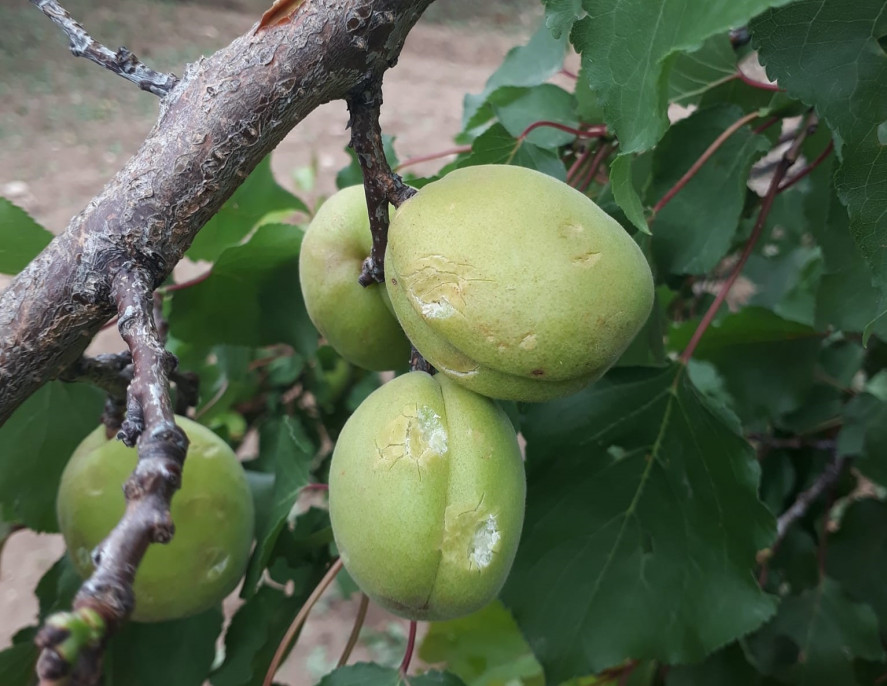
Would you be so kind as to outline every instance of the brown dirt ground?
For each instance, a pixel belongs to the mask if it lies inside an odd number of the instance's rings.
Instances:
[[[83,60],[71,58],[58,31],[33,8],[19,0],[0,0],[0,194],[22,206],[51,231],[58,233],[138,148],[156,116],[157,100]],[[396,147],[401,159],[446,149],[460,126],[462,96],[479,90],[508,49],[526,35],[539,16],[533,0],[503,0],[479,4],[469,0],[440,0],[410,35],[399,63],[386,77],[382,130],[397,136]],[[243,0],[199,5],[174,2],[72,0],[64,5],[99,39],[114,47],[121,41],[154,66],[181,74],[181,64],[217,48],[249,28],[267,4],[260,0]],[[337,101],[314,112],[284,140],[272,156],[272,166],[280,183],[310,198],[334,191],[335,172],[346,163],[345,104]],[[12,535],[0,557],[0,650],[9,644],[15,630],[34,621],[36,605],[31,588],[64,550],[59,537],[22,532]],[[313,613],[296,648],[277,679],[286,684],[311,684],[334,663],[347,639],[357,603],[327,594],[320,608]],[[371,606],[364,638],[351,660],[399,661],[404,639],[402,622]],[[293,171],[310,166],[317,168],[316,186],[309,192],[296,189]],[[119,350],[120,342],[111,333],[95,343],[96,350]],[[416,170],[432,172],[439,163],[431,163]]]

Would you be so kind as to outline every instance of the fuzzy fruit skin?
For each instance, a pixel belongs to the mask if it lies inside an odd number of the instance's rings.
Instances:
[[[346,360],[365,369],[380,371],[404,366],[409,358],[410,346],[391,310],[386,291],[377,283],[364,288],[358,282],[364,259],[371,253],[372,239],[363,186],[354,186],[339,191],[323,204],[308,227],[300,249],[300,283],[308,314],[317,329]]]
[[[176,528],[172,541],[165,545],[150,545],[136,573],[134,585],[136,604],[132,620],[145,622],[161,621],[185,617],[206,610],[219,602],[236,587],[246,567],[254,532],[254,508],[251,493],[242,467],[230,447],[210,430],[188,419],[177,416],[175,421],[190,439],[180,490],[173,495],[171,512]],[[121,487],[136,465],[138,452],[117,440],[108,440],[101,426],[83,440],[71,457],[62,475],[57,501],[57,515],[70,557],[77,571],[85,578],[92,573],[91,551],[104,539],[124,513],[126,503]]]
[[[482,165],[457,170],[423,188],[397,210],[390,227],[385,266],[387,289],[397,317],[413,344],[432,365],[471,390],[495,398],[538,402],[574,392],[600,377],[617,360],[648,318],[653,303],[653,281],[649,266],[638,246],[620,225],[584,195],[552,177],[525,168],[501,165]]]
[[[334,536],[346,569],[369,597],[395,614],[415,620],[443,620],[462,616],[480,608],[496,596],[506,579],[517,549],[523,521],[526,485],[523,463],[513,427],[504,412],[489,399],[470,392],[441,375],[412,372],[392,380],[369,396],[348,420],[335,447],[329,478],[329,504]]]

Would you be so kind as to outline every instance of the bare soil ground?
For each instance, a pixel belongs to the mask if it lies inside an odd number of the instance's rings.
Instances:
[[[91,64],[71,56],[59,31],[33,7],[21,0],[0,0],[0,194],[25,208],[47,228],[57,234],[137,149],[155,120],[157,100]],[[478,91],[509,49],[527,35],[541,14],[534,0],[439,0],[410,35],[399,63],[386,77],[382,130],[397,137],[396,148],[401,159],[446,149],[460,126],[463,94]],[[122,43],[155,68],[181,73],[184,64],[223,45],[252,26],[270,0],[227,0],[190,4],[166,0],[72,0],[64,4],[96,38],[113,48]],[[307,194],[315,197],[335,190],[335,172],[347,163],[344,102],[322,106],[295,129],[273,154],[272,165],[279,182],[305,197],[306,190],[296,188],[294,171],[314,165],[317,183]],[[0,649],[6,647],[17,629],[34,621],[37,606],[31,589],[64,549],[59,537],[20,532],[11,537],[0,557]],[[288,684],[310,684],[335,663],[348,635],[357,603],[329,595],[305,627],[302,639],[277,679]],[[372,607],[364,636],[352,660],[374,659],[395,664],[401,658],[404,641],[404,623]],[[113,333],[97,343],[97,349],[118,349]],[[430,163],[424,169],[431,172],[438,163]]]

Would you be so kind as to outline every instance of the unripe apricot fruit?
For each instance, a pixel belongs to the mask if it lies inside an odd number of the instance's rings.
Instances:
[[[177,415],[176,424],[186,432],[190,442],[182,475],[182,487],[173,496],[171,510],[175,531],[172,541],[165,545],[150,545],[138,569],[134,581],[135,607],[132,619],[145,622],[170,620],[192,615],[212,607],[234,589],[242,576],[249,556],[254,530],[254,505],[244,471],[230,447],[210,429]],[[136,465],[138,452],[117,440],[108,440],[104,427],[99,427],[81,442],[67,464],[62,476],[57,501],[58,521],[73,565],[84,579],[94,571],[90,553],[108,534],[124,514],[125,502],[122,486]]]
[[[484,165],[459,169],[426,186],[399,207],[391,223],[385,262],[386,284],[394,311],[413,344],[433,366],[469,389],[490,397],[527,401],[540,401],[572,393],[600,377],[619,357],[648,318],[653,302],[653,278],[642,252],[625,230],[587,197],[559,180],[529,169],[502,165]]]
[[[329,475],[329,506],[335,540],[347,571],[370,598],[396,614],[410,619],[441,620],[458,617],[479,609],[498,594],[511,568],[522,528],[526,485],[523,465],[515,433],[506,415],[493,401],[460,387],[445,376],[414,372],[393,379],[370,395],[347,421],[335,447]]]
[[[343,358],[362,368],[379,371],[404,366],[409,358],[409,344],[390,308],[385,288],[378,283],[363,288],[358,282],[364,260],[371,253],[372,239],[363,185],[340,190],[323,204],[311,222],[302,241],[299,264],[301,289],[308,314],[317,329]]]

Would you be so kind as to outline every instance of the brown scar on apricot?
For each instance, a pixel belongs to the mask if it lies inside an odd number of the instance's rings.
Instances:
[[[540,369],[534,369],[536,370],[532,370],[531,375],[537,377],[543,376],[545,374],[544,370]]]

